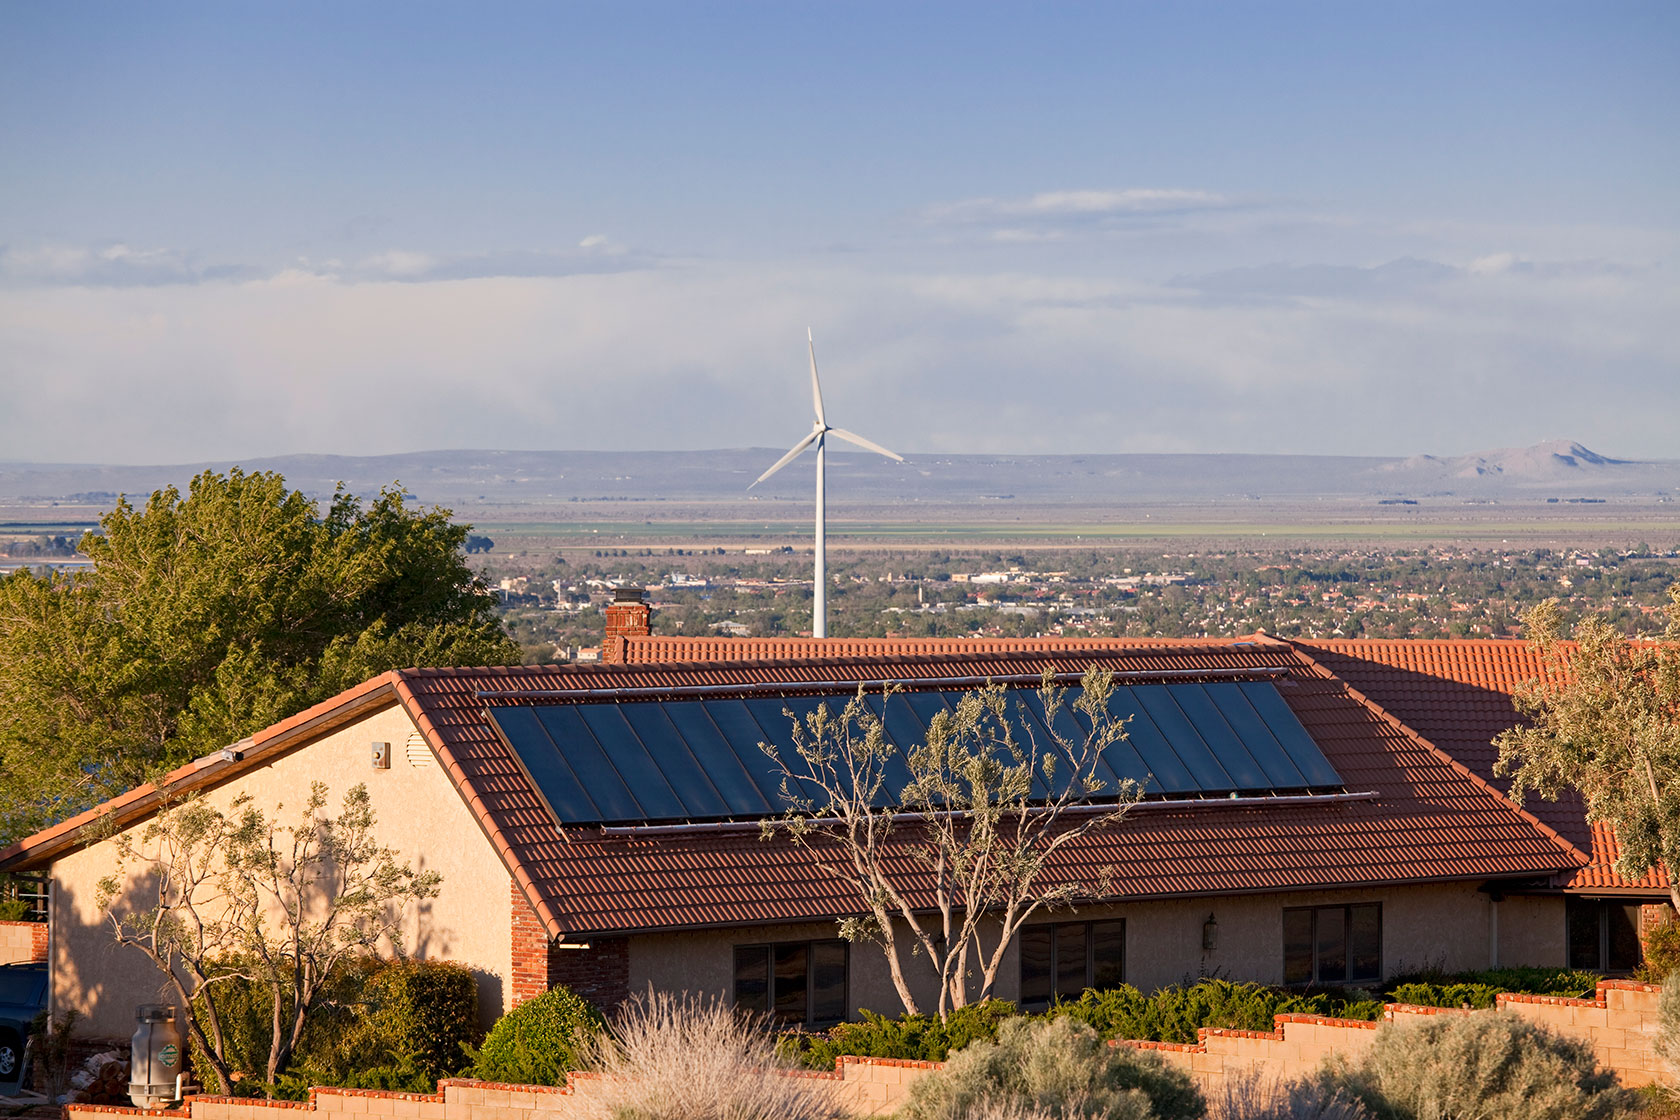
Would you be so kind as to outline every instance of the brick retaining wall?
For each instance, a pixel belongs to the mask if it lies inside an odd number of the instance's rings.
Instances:
[[[509,1085],[458,1079],[441,1081],[437,1095],[328,1088],[313,1089],[308,1102],[272,1102],[209,1096],[194,1097],[182,1111],[150,1113],[194,1120],[279,1120],[268,1108],[292,1108],[343,1116],[413,1120],[574,1120],[587,1114],[595,1075],[574,1073],[566,1086],[555,1088]],[[1190,1074],[1205,1092],[1217,1092],[1225,1077],[1258,1069],[1267,1077],[1285,1079],[1311,1074],[1332,1054],[1356,1062],[1374,1043],[1381,1023],[1282,1013],[1269,1032],[1203,1028],[1196,1044],[1126,1041],[1114,1043],[1157,1053],[1164,1061]],[[1618,1073],[1624,1085],[1637,1086],[1674,1080],[1655,1054],[1657,987],[1628,981],[1602,981],[1593,1000],[1509,994],[1498,996],[1498,1008],[1590,1043],[1601,1062]],[[842,1056],[833,1071],[794,1073],[825,1084],[843,1103],[864,1116],[890,1113],[903,1101],[910,1084],[943,1063]],[[1469,1015],[1483,1012],[1393,1004],[1385,1006],[1384,1021],[1399,1024],[1431,1015]],[[65,1109],[66,1120],[108,1112],[139,1116],[139,1110],[73,1104]]]
[[[0,921],[0,965],[30,962],[43,962],[47,960],[48,925],[44,922],[22,921]]]

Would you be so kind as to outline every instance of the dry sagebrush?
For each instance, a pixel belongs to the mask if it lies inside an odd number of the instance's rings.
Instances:
[[[591,1064],[601,1076],[590,1094],[595,1103],[594,1114],[602,1120],[839,1120],[846,1115],[823,1082],[795,1074],[775,1052],[774,1039],[763,1023],[743,1017],[719,1000],[651,992],[629,1002],[614,1020],[613,1030],[598,1037]]]
[[[1257,1070],[1245,1074],[1228,1075],[1210,1101],[1209,1120],[1372,1120],[1372,1114],[1352,1092],[1324,1079],[1301,1079],[1286,1081],[1265,1078]]]
[[[983,1117],[1101,1118],[1105,1120],[1198,1120],[1204,1113],[1204,1101],[1187,1076],[1164,1065],[1155,1055],[1110,1045],[1090,1028],[1065,1017],[1040,1021],[1018,1018],[1005,1021],[994,1041],[979,1040],[952,1054],[943,1069],[917,1080],[898,1116],[903,1120],[979,1120]]]

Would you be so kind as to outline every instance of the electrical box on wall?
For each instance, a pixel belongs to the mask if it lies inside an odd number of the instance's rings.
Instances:
[[[391,746],[389,742],[376,742],[371,743],[372,753],[372,766],[377,769],[389,769],[391,765]]]

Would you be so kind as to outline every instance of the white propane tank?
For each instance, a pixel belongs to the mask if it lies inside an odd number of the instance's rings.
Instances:
[[[134,1106],[141,1108],[160,1108],[172,1103],[177,1097],[177,1081],[182,1069],[182,1039],[176,1024],[176,1009],[167,1005],[141,1005],[137,1013],[138,1026],[131,1040],[130,1096]]]

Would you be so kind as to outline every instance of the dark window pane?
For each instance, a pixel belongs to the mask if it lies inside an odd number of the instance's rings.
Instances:
[[[778,945],[773,947],[774,975],[773,1001],[774,1013],[778,1019],[794,1022],[806,1022],[808,1007],[808,946],[804,943]]]
[[[1053,938],[1051,926],[1038,926],[1024,929],[1019,936],[1021,971],[1020,1001],[1024,1005],[1047,1004],[1052,994],[1052,954]]]
[[[841,941],[823,941],[812,944],[811,1021],[818,1023],[835,1022],[846,1018],[847,945]]]
[[[1056,995],[1066,999],[1077,999],[1089,984],[1086,926],[1082,923],[1056,926]]]
[[[1115,988],[1124,983],[1124,920],[1119,921],[1099,922],[1091,924],[1092,956],[1092,986],[1100,990]]]
[[[1350,907],[1348,954],[1350,967],[1348,979],[1355,981],[1378,980],[1381,976],[1381,907],[1375,903]]]
[[[1341,907],[1331,908],[1321,908],[1317,911],[1316,950],[1317,965],[1314,979],[1321,983],[1337,983],[1345,981],[1347,973],[1346,909]]]
[[[1598,970],[1603,968],[1600,949],[1600,933],[1601,907],[1600,903],[1570,898],[1567,902],[1569,963],[1570,968]]]
[[[769,1012],[769,948],[764,946],[736,947],[734,954],[734,997],[736,1006],[742,1009],[762,1013]]]
[[[1641,907],[1606,903],[1608,928],[1609,971],[1620,972],[1631,972],[1639,966],[1641,959],[1641,946],[1638,932]]]
[[[1289,984],[1303,984],[1313,981],[1314,926],[1313,911],[1304,909],[1284,910],[1283,917],[1284,945],[1284,983]]]

